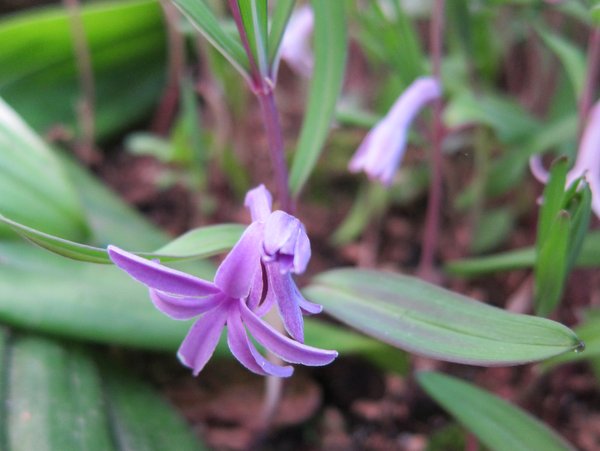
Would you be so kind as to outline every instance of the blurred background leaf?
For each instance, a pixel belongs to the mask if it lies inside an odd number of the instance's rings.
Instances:
[[[104,140],[148,117],[160,94],[165,80],[165,33],[161,9],[157,0],[126,0],[117,2],[101,2],[85,5],[82,9],[82,20],[92,59],[96,96],[96,130],[98,139]],[[76,125],[76,104],[80,96],[72,39],[67,12],[61,7],[45,7],[9,16],[0,20],[0,41],[4,42],[0,49],[0,95],[37,131],[43,133],[58,125],[73,130]]]
[[[440,373],[430,372],[423,372],[417,374],[417,379],[422,388],[447,411],[459,420],[462,425],[474,433],[486,447],[492,450],[501,451],[559,451],[574,450],[574,448],[548,427],[532,416],[515,406],[466,382]]]

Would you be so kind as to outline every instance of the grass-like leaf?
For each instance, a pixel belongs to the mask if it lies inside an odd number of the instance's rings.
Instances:
[[[243,232],[244,226],[237,224],[221,224],[197,228],[183,235],[162,247],[155,252],[136,252],[136,254],[149,259],[157,258],[164,262],[204,258],[214,255],[232,248]],[[105,249],[75,242],[60,238],[23,225],[0,215],[0,222],[6,224],[26,239],[41,247],[59,255],[76,260],[94,263],[110,264],[111,262]]]
[[[56,157],[49,148],[10,107],[0,99],[0,193],[0,213],[9,214],[18,220],[50,233],[61,234],[70,238],[80,240],[85,239],[89,232],[75,190]]]
[[[5,343],[9,351],[3,360],[7,379],[3,384],[5,400],[2,410],[7,420],[2,429],[6,429],[6,448],[14,451],[49,450],[74,451],[84,450],[95,451],[143,450],[154,451],[173,449],[186,451],[206,449],[195,437],[178,413],[145,383],[107,362],[98,365],[90,352],[81,346],[65,344],[46,338],[31,336],[18,336],[15,340]]]
[[[188,17],[191,22],[200,32],[204,36],[209,40],[213,46],[219,50],[246,79],[250,79],[249,70],[249,62],[239,39],[235,39],[227,33],[225,31],[210,8],[205,2],[205,0],[172,0],[175,5]]]
[[[347,51],[347,37],[344,1],[329,1],[313,0],[311,4],[313,8],[315,17],[314,37],[315,57],[315,64],[313,77],[311,82],[307,107],[297,148],[293,160],[290,173],[290,188],[293,194],[297,196],[308,178],[317,162],[328,134],[331,121],[334,115],[337,99],[342,87]]]
[[[385,342],[411,352],[441,360],[484,366],[502,366],[537,361],[580,348],[583,344],[570,329],[558,323],[542,318],[511,313],[468,298],[425,282],[416,278],[375,271],[348,269],[328,271],[318,276],[312,285],[305,289],[305,295],[311,300],[323,304],[327,313],[358,330]]]
[[[289,19],[295,4],[295,0],[278,0],[274,6],[268,37],[268,57],[269,65],[273,70],[275,72],[277,68],[275,63],[279,50],[280,45]]]
[[[485,391],[459,379],[438,373],[432,372],[424,372],[417,375],[417,380],[423,389],[464,426],[475,434],[485,446],[492,450],[499,451],[565,451],[574,449],[557,434],[537,419],[515,406]]]

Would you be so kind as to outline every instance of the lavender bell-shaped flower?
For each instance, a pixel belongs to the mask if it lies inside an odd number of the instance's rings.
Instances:
[[[201,316],[193,325],[179,348],[178,356],[182,363],[193,369],[194,376],[200,372],[213,354],[224,327],[227,326],[227,341],[233,355],[249,370],[260,375],[272,375],[282,377],[289,377],[293,371],[292,366],[279,366],[270,362],[260,354],[248,337],[246,330],[264,347],[287,362],[315,366],[326,365],[335,359],[337,352],[315,348],[297,342],[281,334],[260,318],[260,308],[256,305],[253,310],[248,304],[246,296],[235,297],[223,291],[215,284],[142,258],[113,246],[108,246],[108,252],[112,261],[136,280],[144,284],[149,288],[151,300],[160,311],[176,320],[185,320]]]
[[[388,113],[367,135],[349,163],[349,171],[354,172],[365,171],[369,178],[379,180],[383,185],[390,186],[393,180],[393,176],[403,157],[405,150],[410,126],[414,118],[426,104],[440,97],[442,92],[440,84],[434,77],[423,77],[414,81],[402,94],[396,101]]]
[[[314,59],[310,43],[314,24],[314,14],[310,5],[304,5],[294,11],[287,25],[279,50],[279,55],[291,68],[304,77],[310,77],[313,71]]]
[[[577,179],[584,176],[589,185],[592,195],[592,209],[597,217],[600,218],[600,100],[592,108],[589,113],[585,129],[581,139],[575,163],[567,175],[566,185],[569,186]],[[540,182],[544,183],[548,182],[549,174],[543,166],[540,157],[536,155],[530,159],[530,167],[533,174]]]
[[[242,284],[244,293],[248,290],[250,294],[249,305],[254,305],[262,292],[267,293],[263,308],[267,309],[274,301],[277,305],[287,332],[297,341],[304,342],[302,312],[314,314],[322,310],[321,306],[307,301],[301,294],[291,277],[291,273],[303,273],[311,256],[310,243],[303,225],[297,218],[282,211],[272,211],[272,198],[265,186],[261,185],[246,194],[245,204],[249,209],[253,221],[234,250],[239,246],[240,252],[231,252],[220,266],[215,277],[215,283],[227,290]],[[249,277],[240,281],[239,274],[245,274]],[[239,291],[231,295],[240,295]]]

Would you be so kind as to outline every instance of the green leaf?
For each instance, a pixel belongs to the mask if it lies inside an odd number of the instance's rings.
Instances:
[[[482,253],[490,250],[502,244],[510,234],[513,229],[515,219],[512,210],[508,208],[498,208],[484,211],[476,226],[471,243],[471,250],[475,253]]]
[[[536,315],[547,316],[554,310],[560,300],[562,294],[567,273],[567,258],[569,239],[569,235],[571,224],[571,216],[565,211],[560,211],[548,231],[545,239],[538,253],[534,269],[535,279],[534,295]]]
[[[260,74],[264,77],[268,76],[269,71],[268,64],[268,51],[267,47],[268,43],[267,36],[267,0],[237,0],[243,24],[254,59],[257,63]]]
[[[600,356],[600,309],[594,308],[584,312],[584,321],[575,327],[575,331],[580,338],[585,342],[585,352],[570,353],[557,356],[543,363],[543,367],[547,369],[560,364],[574,361],[587,360],[596,361]]]
[[[548,234],[559,212],[563,207],[565,194],[564,193],[566,182],[566,178],[569,166],[567,158],[560,158],[553,163],[550,173],[548,182],[545,187],[543,193],[543,202],[540,209],[537,233],[536,246],[539,251],[544,244]]]
[[[115,440],[120,450],[136,450],[159,451],[169,450],[186,451],[198,451],[208,449],[198,442],[181,416],[175,412],[167,402],[159,396],[155,392],[150,386],[137,380],[130,375],[107,365],[103,370],[103,378],[106,382],[106,387],[111,419],[113,421]]]
[[[11,346],[9,357],[5,360],[8,377],[6,388],[6,396],[8,436],[8,449],[15,451],[37,450],[42,451],[62,450],[66,451],[91,450],[103,451],[116,449],[112,441],[100,375],[94,363],[83,350],[73,347],[68,349],[48,339],[22,336],[18,338]]]
[[[567,272],[573,268],[582,249],[591,218],[592,206],[592,193],[588,183],[583,179],[579,179],[574,182],[574,187],[578,187],[576,192],[573,194],[572,199],[568,200],[566,206],[572,217],[569,240],[569,247],[567,259]]]
[[[591,17],[593,22],[596,27],[600,27],[600,4],[597,4],[592,7],[591,12]]]
[[[250,80],[248,58],[239,39],[235,39],[225,32],[219,21],[205,2],[205,0],[172,0],[175,5],[188,17],[191,22],[212,45],[219,50],[246,79]]]
[[[50,233],[59,234],[78,240],[83,240],[89,232],[75,191],[59,163],[48,147],[21,119],[5,102],[0,99],[0,193],[0,213],[12,216],[22,222]]]
[[[538,25],[536,29],[544,42],[557,56],[565,70],[573,87],[575,97],[579,98],[582,92],[585,81],[587,66],[585,55],[578,47],[560,35]]]
[[[458,127],[468,124],[485,124],[494,130],[500,140],[506,143],[512,143],[520,141],[541,129],[540,123],[512,99],[490,94],[475,96],[469,91],[465,91],[452,98],[444,111],[444,120],[448,127]]]
[[[505,271],[532,267],[536,259],[535,249],[532,246],[484,257],[459,260],[452,261],[445,264],[445,269],[448,273],[459,276],[468,277],[473,277],[499,271]],[[587,234],[584,238],[581,250],[575,261],[575,266],[580,267],[595,267],[600,266],[600,232],[596,231]]]
[[[274,5],[268,38],[268,63],[272,70],[278,54],[280,45],[286,29],[287,24],[295,4],[297,0],[278,0]]]
[[[417,379],[422,388],[465,427],[475,434],[484,445],[494,451],[556,451],[575,450],[572,446],[544,424],[521,409],[485,391],[459,379],[438,373],[432,372],[423,372],[417,374]]]
[[[437,359],[468,364],[488,366],[509,365],[537,361],[581,347],[580,341],[570,329],[558,323],[542,318],[511,313],[468,298],[422,281],[415,278],[374,271],[347,269],[328,271],[319,275],[309,287],[304,290],[307,298],[324,305],[326,312],[341,321],[375,338],[414,353]]]
[[[181,417],[144,382],[136,379],[107,360],[101,361],[101,370],[89,352],[79,345],[65,344],[46,338],[20,335],[8,344],[4,333],[4,345],[9,351],[4,360],[4,372],[8,378],[2,386],[7,400],[2,411],[6,416],[7,448],[13,451],[47,450],[76,451],[144,450],[157,451],[168,449],[187,450],[204,449],[191,432]]]
[[[418,34],[399,1],[392,1],[393,15],[384,11],[380,2],[373,2],[369,3],[372,14],[365,14],[359,11],[359,19],[362,23],[364,29],[363,38],[364,43],[372,48],[376,46],[381,48],[377,50],[383,63],[391,65],[394,69],[395,74],[402,80],[402,84],[407,87],[419,76],[424,74],[424,56],[420,46]]]
[[[245,226],[236,224],[222,224],[197,228],[183,235],[162,247],[155,252],[134,252],[138,255],[150,259],[158,258],[163,262],[186,260],[204,258],[217,254],[232,248],[243,232]],[[112,263],[105,249],[78,243],[47,234],[18,223],[0,215],[0,222],[9,226],[26,239],[43,248],[59,255],[72,259],[87,262],[108,264]]]
[[[325,1],[313,0],[311,4],[313,8],[315,17],[314,37],[315,57],[315,65],[313,77],[310,84],[308,103],[296,152],[293,159],[290,174],[290,188],[293,194],[297,196],[314,168],[320,155],[328,133],[330,124],[335,112],[336,101],[341,90],[344,74],[347,50],[347,43],[344,1]]]
[[[96,134],[99,139],[104,139],[137,123],[146,116],[155,105],[165,80],[166,52],[166,41],[162,11],[157,0],[126,0],[128,1],[96,2],[83,5],[81,15],[93,65],[96,96],[95,108]],[[3,17],[0,21],[0,41],[4,43],[0,48],[0,95],[19,112],[34,129],[42,133],[59,124],[73,130],[77,124],[75,106],[80,96],[80,92],[68,14],[63,6],[39,8]]]

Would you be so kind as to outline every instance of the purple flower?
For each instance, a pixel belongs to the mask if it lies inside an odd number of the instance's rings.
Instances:
[[[315,366],[326,365],[335,359],[337,352],[304,345],[302,312],[319,313],[322,307],[303,299],[290,274],[304,271],[310,257],[310,245],[303,225],[296,218],[281,211],[271,211],[271,196],[263,185],[248,192],[246,199],[253,221],[217,270],[214,283],[209,282],[142,258],[113,246],[107,248],[112,261],[136,280],[149,287],[151,300],[159,310],[174,319],[185,320],[200,316],[189,331],[178,352],[179,359],[197,375],[209,360],[219,340],[223,328],[227,325],[227,342],[234,356],[246,367],[257,374],[287,377],[293,373],[292,367],[275,365],[262,356],[248,337],[247,330],[265,348],[287,362]],[[270,309],[276,302],[286,328],[292,338],[286,337],[261,319]]]
[[[585,130],[581,139],[578,152],[577,157],[573,166],[567,175],[566,185],[569,186],[577,179],[584,176],[589,185],[592,195],[592,209],[597,217],[600,218],[600,100],[592,108],[589,113]],[[548,181],[549,174],[543,166],[540,157],[536,155],[530,159],[530,167],[533,174],[537,179],[543,183]]]
[[[427,103],[441,96],[441,87],[438,81],[431,77],[422,77],[413,82],[396,101],[388,113],[367,135],[349,163],[349,169],[352,173],[364,170],[371,179],[377,179],[383,184],[388,186],[392,184],[394,174],[401,161],[405,151],[410,125],[417,114]]]
[[[240,240],[218,268],[214,283],[234,297],[249,296],[249,305],[256,304],[262,293],[266,292],[265,309],[270,307],[273,302],[277,304],[284,326],[291,337],[300,342],[304,341],[302,312],[316,314],[322,310],[321,306],[308,301],[303,297],[292,279],[291,273],[303,273],[311,256],[309,240],[302,223],[296,218],[282,211],[272,211],[272,197],[263,184],[247,193],[245,203],[250,212],[253,221]]]
[[[310,39],[313,31],[314,21],[314,14],[310,5],[305,5],[294,11],[288,23],[283,37],[281,43],[279,53],[281,58],[286,61],[291,68],[301,75],[307,77],[311,76],[313,69],[313,53],[310,44]]]
[[[264,305],[266,295],[250,294],[243,283],[229,285],[225,291],[216,283],[212,283],[142,258],[113,246],[108,246],[108,252],[113,263],[150,289],[150,297],[157,309],[174,319],[184,320],[199,316],[181,345],[177,354],[182,363],[191,368],[195,376],[202,370],[214,352],[224,327],[227,326],[227,342],[232,353],[245,367],[256,374],[289,377],[293,371],[293,367],[275,365],[260,354],[248,336],[247,329],[258,343],[287,362],[315,366],[326,365],[335,359],[337,352],[314,348],[297,342],[281,334],[259,317],[267,311]],[[243,263],[246,258],[253,257],[255,253],[248,244],[259,226],[252,223],[230,254],[239,263],[240,279],[256,281],[256,274],[248,275]],[[258,289],[258,284],[252,287]]]

